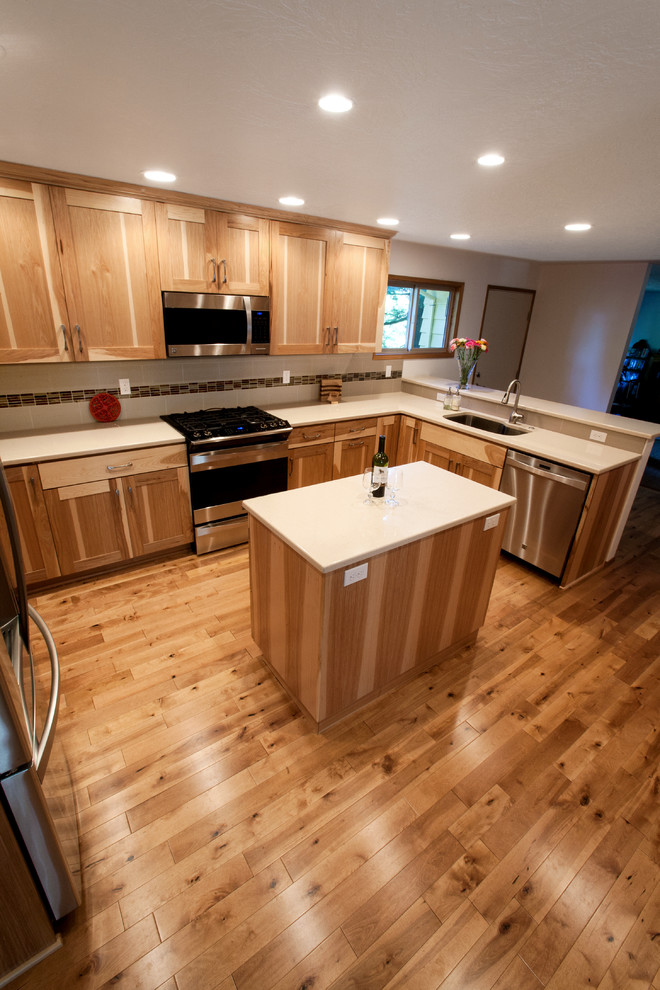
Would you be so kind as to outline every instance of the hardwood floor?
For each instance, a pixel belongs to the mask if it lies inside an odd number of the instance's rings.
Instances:
[[[175,560],[38,596],[38,607],[54,633],[62,661],[64,699],[60,722],[70,754],[80,808],[84,903],[65,933],[64,948],[11,986],[33,989],[119,987],[135,990],[343,990],[347,988],[498,990],[660,988],[659,704],[660,700],[660,493],[641,488],[614,564],[565,593],[516,562],[501,558],[486,624],[475,645],[318,737],[263,668],[251,637],[246,548]]]

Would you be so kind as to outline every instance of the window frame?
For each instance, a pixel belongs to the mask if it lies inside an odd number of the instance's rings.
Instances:
[[[414,297],[415,308],[411,321],[411,330],[409,337],[413,336],[417,309],[418,290],[427,288],[436,289],[448,289],[451,293],[450,306],[447,320],[446,347],[416,348],[410,346],[411,340],[406,348],[390,348],[384,349],[382,345],[382,331],[378,349],[373,357],[378,360],[396,358],[413,359],[435,357],[453,357],[452,353],[449,348],[449,343],[457,334],[465,283],[456,281],[403,276],[389,275],[387,287],[396,286],[411,288],[417,292]]]

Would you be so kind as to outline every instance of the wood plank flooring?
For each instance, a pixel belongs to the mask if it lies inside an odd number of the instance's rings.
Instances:
[[[80,810],[85,903],[64,932],[64,948],[11,986],[29,989],[125,987],[131,990],[399,990],[660,989],[660,732],[660,493],[641,488],[616,559],[607,569],[565,592],[516,562],[501,558],[486,624],[474,645],[320,736],[315,735],[263,666],[251,635],[246,548],[185,557],[39,595],[37,606],[54,632],[62,664],[64,699],[60,722],[71,759]]]

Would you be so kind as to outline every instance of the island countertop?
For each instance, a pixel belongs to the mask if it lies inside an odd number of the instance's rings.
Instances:
[[[483,516],[495,515],[515,503],[515,498],[422,461],[403,465],[403,486],[398,496],[399,506],[365,504],[366,495],[360,475],[249,499],[243,503],[246,510],[266,526],[322,573],[327,573]]]

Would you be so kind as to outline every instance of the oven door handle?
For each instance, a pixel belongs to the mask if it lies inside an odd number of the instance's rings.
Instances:
[[[279,442],[253,445],[248,447],[190,453],[190,472],[193,473],[206,470],[211,470],[264,461],[288,458],[288,445],[286,440]]]

